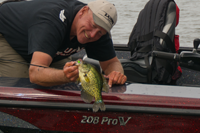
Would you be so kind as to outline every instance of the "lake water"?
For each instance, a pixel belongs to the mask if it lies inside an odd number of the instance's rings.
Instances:
[[[111,32],[112,34],[113,42],[116,44],[127,44],[129,36],[132,30],[132,29],[136,22],[139,13],[143,8],[145,5],[149,0],[107,0],[112,3],[116,6],[118,13],[118,19],[117,23],[113,28]],[[200,0],[175,0],[180,9],[180,15],[179,24],[176,29],[176,35],[177,33],[180,37],[180,46],[192,46],[193,40],[196,38],[200,38],[200,12],[199,10]],[[94,0],[79,0],[86,3],[87,3]]]
[[[127,44],[131,31],[137,20],[138,15],[145,5],[149,0],[108,0],[109,2],[114,3],[117,9],[118,13],[118,21],[116,25],[113,28],[111,32],[112,34],[113,42],[117,44]],[[200,12],[199,10],[200,0],[175,0],[180,9],[180,13],[179,24],[176,28],[176,32],[180,37],[180,46],[193,46],[193,40],[196,38],[200,38]],[[80,0],[87,3],[93,0]]]

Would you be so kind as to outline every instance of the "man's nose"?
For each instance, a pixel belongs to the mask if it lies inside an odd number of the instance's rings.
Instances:
[[[93,38],[97,35],[98,31],[97,29],[93,29],[90,33],[90,37]]]

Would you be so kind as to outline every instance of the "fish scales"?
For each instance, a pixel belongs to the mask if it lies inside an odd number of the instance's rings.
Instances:
[[[106,80],[102,74],[96,70],[96,68],[90,64],[86,63],[81,62],[83,61],[78,60],[76,63],[77,67],[78,65],[79,73],[79,80],[81,84],[82,91],[81,92],[81,97],[85,102],[90,103],[95,97],[95,101],[93,105],[93,111],[96,112],[100,109],[99,108],[103,111],[106,109],[101,95],[102,89],[106,92],[108,92],[109,87]]]
[[[103,83],[101,75],[98,73],[96,69],[89,64],[87,64],[88,66],[88,72],[86,73],[87,75],[87,77],[86,79],[85,75],[86,74],[82,73],[80,74],[81,78],[80,77],[81,84],[84,89],[87,92],[91,95],[95,97],[95,101],[101,100],[102,99],[101,94],[101,88],[103,87]],[[89,79],[89,81],[87,81],[87,80],[88,77]]]

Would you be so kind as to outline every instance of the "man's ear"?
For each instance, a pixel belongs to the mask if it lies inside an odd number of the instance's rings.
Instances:
[[[83,9],[82,7],[79,13],[80,16],[84,15],[83,14],[88,12],[89,11],[89,7],[88,6],[84,6]]]

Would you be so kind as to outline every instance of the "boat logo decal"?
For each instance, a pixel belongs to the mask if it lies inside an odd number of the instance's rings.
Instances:
[[[100,123],[102,125],[106,124],[109,125],[118,125],[118,124],[122,126],[125,126],[132,117],[125,118],[120,116],[117,118],[101,117],[103,118],[96,116],[81,116],[83,117],[81,121],[81,123],[92,124],[98,124]]]

